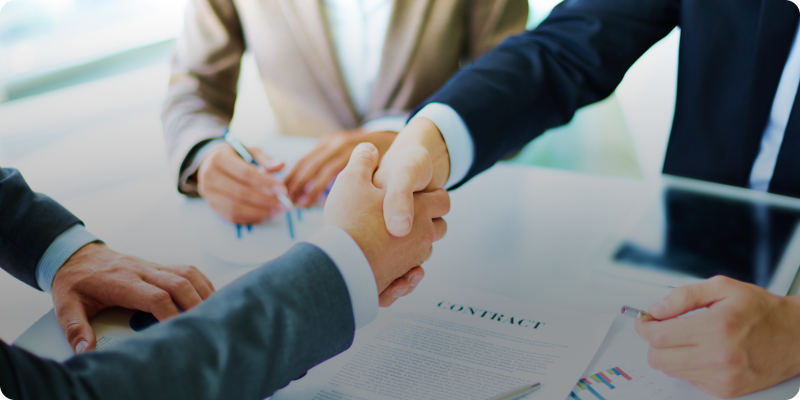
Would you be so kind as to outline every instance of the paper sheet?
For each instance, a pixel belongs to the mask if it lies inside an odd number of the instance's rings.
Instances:
[[[647,361],[648,343],[636,334],[632,324],[620,324],[625,328],[615,329],[619,323],[615,323],[600,349],[587,369],[581,382],[574,386],[568,400],[712,400],[717,399],[705,393],[687,381],[669,377],[657,370],[650,368]],[[791,398],[796,392],[800,377],[796,377],[777,386],[739,398],[741,400],[783,400]]]
[[[293,383],[273,396],[274,400],[299,399],[319,400],[444,399],[486,399],[530,383],[541,382],[542,388],[529,398],[560,399],[567,396],[588,365],[607,333],[614,316],[578,312],[525,302],[471,290],[438,285],[427,286],[423,284],[414,293],[381,312],[376,321],[357,332],[354,344],[349,350],[309,371],[307,376]]]
[[[201,246],[203,251],[219,260],[241,265],[259,265],[276,258],[291,248],[294,244],[307,240],[323,226],[323,207],[291,211],[292,225],[295,238],[290,237],[289,223],[285,214],[278,215],[260,224],[254,225],[249,229],[245,226],[241,226],[237,235],[237,226],[229,222],[216,213],[204,200],[194,200],[186,202],[186,207],[192,219],[188,222],[192,224],[192,234]]]

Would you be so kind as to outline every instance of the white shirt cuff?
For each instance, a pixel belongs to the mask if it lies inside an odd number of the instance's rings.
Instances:
[[[408,118],[407,116],[387,116],[385,117],[377,118],[368,122],[361,127],[366,133],[378,131],[389,131],[400,132],[406,125]]]
[[[77,224],[67,230],[56,238],[50,245],[41,258],[36,268],[36,277],[39,287],[44,291],[48,293],[52,293],[52,286],[54,278],[57,272],[61,267],[73,254],[86,245],[99,239],[87,231],[83,225]]]
[[[207,143],[198,150],[195,154],[190,165],[181,173],[180,180],[180,188],[184,188],[189,177],[193,175],[198,169],[204,158],[208,153],[217,148],[223,146],[228,145],[224,139],[216,139]]]
[[[474,145],[469,131],[466,125],[458,113],[449,106],[441,103],[430,103],[420,110],[412,119],[417,118],[426,118],[432,121],[438,128],[442,135],[448,150],[450,159],[450,172],[449,177],[443,188],[448,189],[460,182],[465,178],[473,163],[474,157]]]
[[[351,300],[356,329],[363,327],[376,318],[378,310],[378,296],[375,278],[368,261],[356,242],[343,229],[330,225],[326,225],[307,241],[327,254],[339,270],[346,284]]]

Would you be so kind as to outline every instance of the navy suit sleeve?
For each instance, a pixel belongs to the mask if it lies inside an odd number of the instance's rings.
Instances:
[[[44,195],[33,192],[17,170],[0,168],[0,267],[18,279],[35,288],[40,289],[36,280],[36,268],[40,259],[53,241],[64,232],[81,221],[55,201]]]
[[[8,397],[19,400],[38,399],[71,400],[106,399],[124,400],[241,399],[261,400],[305,373],[308,369],[345,350],[351,345],[355,329],[352,307],[346,285],[338,269],[325,253],[310,244],[300,243],[282,256],[236,281],[187,313],[147,329],[140,336],[109,349],[74,357],[62,364],[39,358],[21,349],[0,344],[0,387]]]
[[[536,29],[510,38],[457,74],[425,103],[437,102],[449,105],[461,116],[470,131],[475,148],[474,162],[463,182],[492,166],[495,162],[517,151],[546,130],[569,122],[577,109],[608,97],[618,85],[629,68],[644,52],[678,25],[680,17],[680,0],[566,0],[555,8],[547,19]]]

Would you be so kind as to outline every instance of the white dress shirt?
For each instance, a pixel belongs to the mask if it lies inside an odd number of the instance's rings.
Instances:
[[[749,187],[756,190],[767,191],[773,175],[779,152],[800,82],[800,25],[797,32],[791,52],[784,69],[774,100],[769,120],[763,134],[759,152],[752,168],[749,183]],[[442,134],[449,152],[451,165],[450,176],[444,188],[448,189],[465,178],[474,161],[474,145],[468,129],[462,119],[457,112],[447,105],[438,103],[430,103],[417,113],[414,118],[426,117],[436,124]]]
[[[763,134],[759,152],[752,169],[749,181],[749,187],[754,190],[767,191],[772,178],[781,146],[800,83],[800,25],[799,25],[789,57],[782,73],[768,122]]]

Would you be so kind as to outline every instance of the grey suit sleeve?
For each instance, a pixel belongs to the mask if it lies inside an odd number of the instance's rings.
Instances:
[[[35,288],[40,289],[36,279],[36,267],[44,253],[57,237],[74,225],[81,224],[80,220],[56,202],[45,195],[34,193],[17,170],[0,168],[0,266],[16,278]]]
[[[302,375],[310,368],[343,351],[351,345],[355,328],[351,304],[346,285],[337,268],[324,252],[307,243],[300,243],[282,256],[231,284],[194,309],[169,321],[150,328],[139,337],[125,342],[111,349],[74,357],[62,364],[40,359],[23,350],[0,343],[0,388],[11,399],[170,399],[247,399],[260,400]]]

